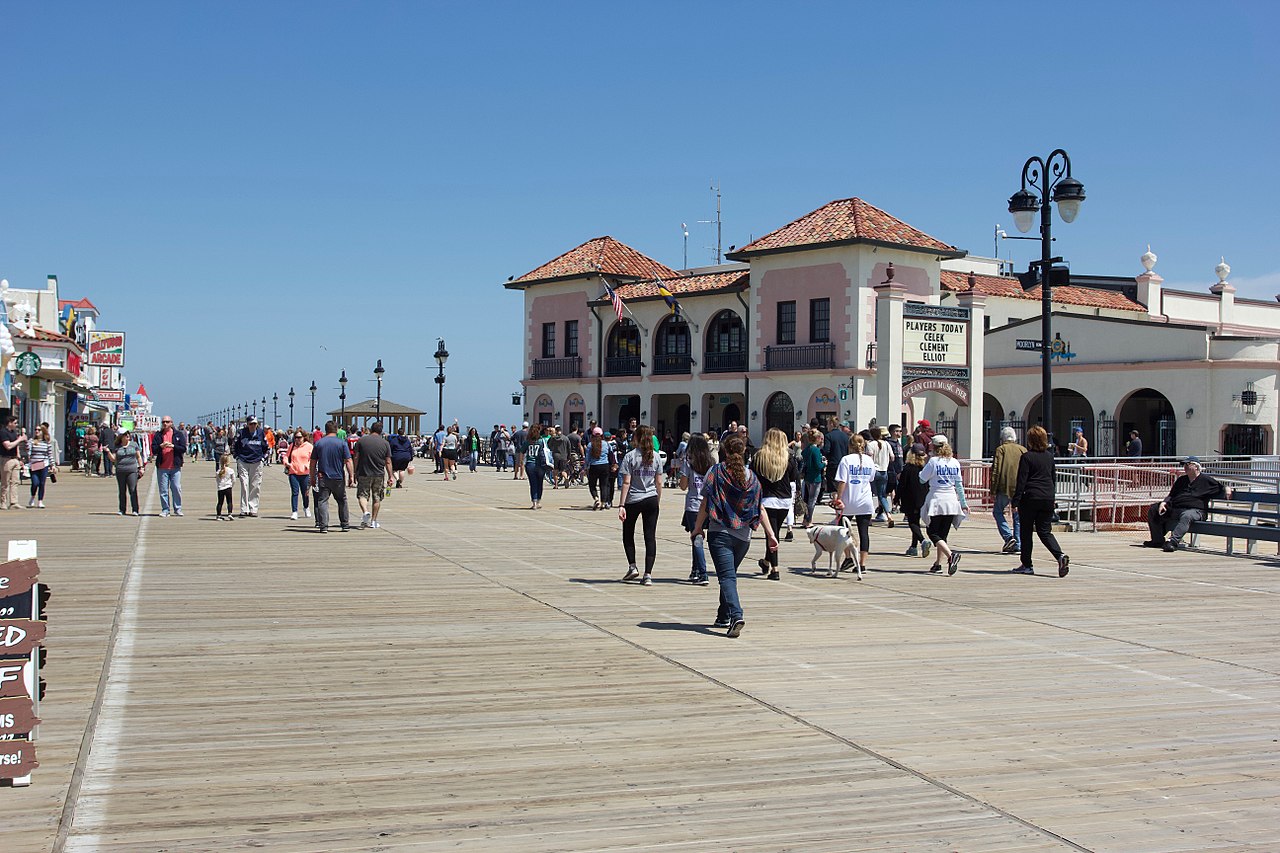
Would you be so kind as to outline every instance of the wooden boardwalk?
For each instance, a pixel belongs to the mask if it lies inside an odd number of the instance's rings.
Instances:
[[[496,473],[463,474],[448,484],[421,473],[387,500],[382,529],[318,536],[307,521],[289,522],[284,474],[267,469],[263,519],[213,522],[211,465],[185,473],[186,518],[117,518],[114,482],[63,477],[45,510],[0,515],[3,538],[38,538],[43,580],[52,585],[47,695],[32,787],[0,790],[0,849],[18,851],[430,850],[435,851],[1280,850],[1280,565],[1275,558],[1156,552],[1134,547],[1139,536],[1076,534],[1061,537],[1074,562],[1069,578],[1012,576],[991,524],[970,523],[955,538],[965,555],[957,577],[929,576],[925,561],[902,557],[906,528],[874,529],[872,570],[864,582],[808,576],[808,543],[784,544],[781,583],[749,575],[763,545],[756,541],[740,585],[748,627],[736,642],[710,629],[717,589],[686,586],[689,556],[676,493],[664,498],[656,585],[620,584],[623,565],[616,515],[585,510],[585,490],[546,491],[544,511],[529,512],[525,486]]]

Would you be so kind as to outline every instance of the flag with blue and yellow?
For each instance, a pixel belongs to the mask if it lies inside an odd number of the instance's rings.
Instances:
[[[658,283],[658,292],[664,299],[671,311],[672,315],[679,316],[681,312],[681,308],[680,304],[672,292],[661,282]]]

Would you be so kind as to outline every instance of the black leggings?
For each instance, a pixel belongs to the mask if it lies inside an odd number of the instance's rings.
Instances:
[[[861,514],[853,517],[856,523],[859,539],[859,551],[865,553],[870,553],[870,546],[869,531],[871,516],[870,514]],[[836,524],[841,524],[844,516],[838,515],[836,520]]]
[[[232,488],[229,487],[224,489],[219,489],[216,514],[221,516],[224,499],[225,501],[228,515],[232,514]]]
[[[1037,535],[1044,546],[1056,560],[1061,558],[1062,551],[1052,531],[1052,520],[1054,509],[1054,500],[1024,499],[1018,507],[1019,511],[1021,546],[1021,566],[1032,567],[1032,531]]]
[[[946,541],[954,522],[954,516],[951,515],[931,516],[927,529],[928,537],[931,542],[936,545],[940,541]]]
[[[594,499],[598,499],[603,503],[612,503],[614,476],[608,464],[597,464],[588,466],[588,482],[590,493]]]
[[[656,558],[656,529],[659,512],[659,500],[656,495],[633,503],[627,503],[624,507],[626,514],[623,524],[623,539],[624,551],[629,565],[634,565],[636,561],[634,536],[637,517],[642,519],[645,550],[645,574],[651,574]]]
[[[912,538],[911,547],[914,548],[925,541],[926,537],[922,530],[921,525],[920,508],[908,511],[904,509],[904,514],[907,522],[912,533]]]
[[[764,507],[776,539],[781,539],[780,532],[785,523],[789,510],[785,508]],[[766,558],[772,569],[778,569],[778,549],[768,547],[766,538]]]

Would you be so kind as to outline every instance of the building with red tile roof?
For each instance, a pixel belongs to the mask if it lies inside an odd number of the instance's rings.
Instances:
[[[523,289],[532,285],[567,280],[595,275],[607,275],[616,279],[676,278],[678,274],[673,270],[610,236],[603,236],[588,241],[504,285],[510,289]]]
[[[928,235],[858,197],[833,201],[726,255],[730,259],[745,260],[762,255],[838,246],[863,245],[891,247],[949,257],[962,257],[967,253]]]

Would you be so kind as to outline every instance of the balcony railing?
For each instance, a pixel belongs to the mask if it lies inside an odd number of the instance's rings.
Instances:
[[[653,374],[658,375],[692,374],[692,356],[687,353],[683,354],[676,354],[658,355],[654,357]]]
[[[765,346],[765,370],[774,370],[835,369],[835,347],[834,343],[822,343],[818,344],[781,346]]]
[[[747,368],[747,355],[745,351],[732,351],[728,352],[704,352],[703,368],[704,372],[711,373],[736,372],[745,372]]]
[[[553,379],[582,378],[581,356],[574,357],[534,359],[533,364],[532,378],[536,380],[541,379]]]
[[[623,357],[605,357],[605,376],[641,376],[641,356],[625,356]]]

